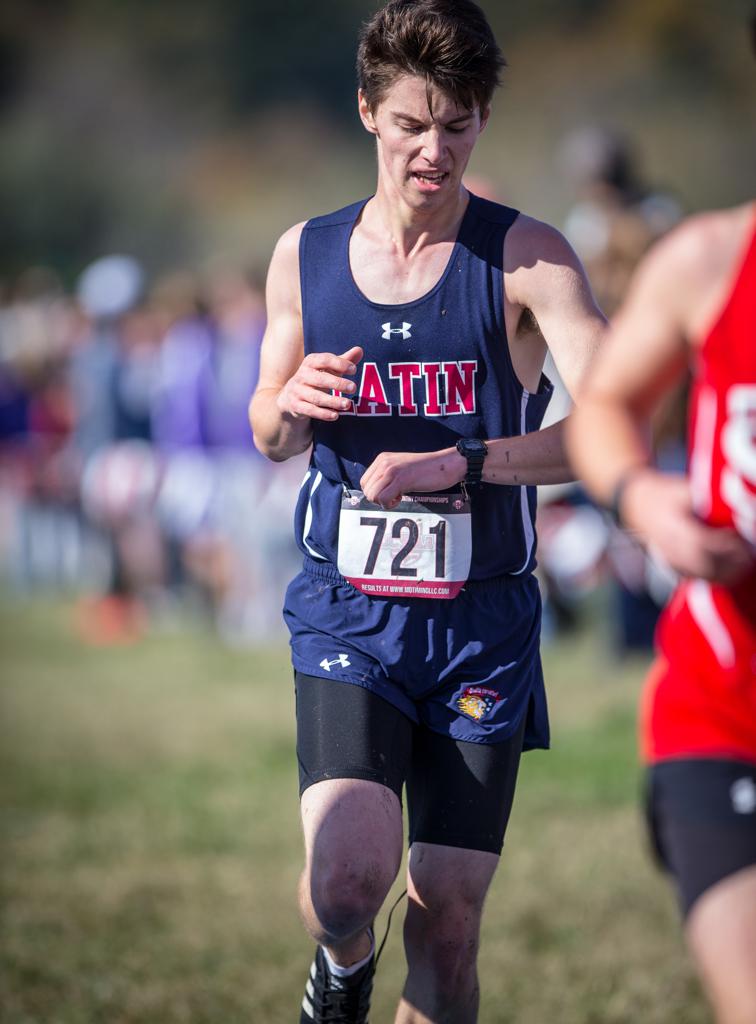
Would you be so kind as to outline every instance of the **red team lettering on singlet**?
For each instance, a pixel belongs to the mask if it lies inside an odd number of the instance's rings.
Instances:
[[[416,416],[418,412],[418,407],[414,400],[413,393],[413,381],[422,377],[422,364],[415,362],[408,362],[404,363],[389,363],[389,376],[400,381],[400,395],[399,414],[403,416]]]
[[[476,368],[476,363],[471,361],[455,363],[447,362],[443,364],[443,370],[446,375],[447,385],[447,399],[445,411],[446,415],[465,413],[471,413],[475,411],[474,383]]]
[[[733,586],[713,585],[701,580],[682,581],[660,621],[657,638],[661,656],[651,673],[644,694],[641,737],[644,757],[651,761],[683,756],[735,757],[756,763],[756,570]],[[745,539],[756,545],[756,229],[727,302],[697,354],[689,436],[691,494],[697,514],[708,524],[736,529]]]
[[[387,363],[389,380],[398,382],[399,400],[393,407],[388,398],[386,387],[377,363],[370,361],[363,361],[361,380],[354,398],[353,408],[341,415],[376,416],[390,416],[395,406],[400,416],[418,416],[435,417],[445,415],[474,414],[476,410],[475,384],[478,367],[477,360],[464,361],[430,362],[391,362]]]
[[[354,413],[358,415],[384,416],[391,415],[391,408],[387,401],[384,386],[376,363],[365,361],[362,367],[362,378],[355,398]]]
[[[423,372],[425,377],[426,387],[426,399],[424,407],[424,415],[434,417],[440,416],[444,413],[441,406],[439,380],[441,373],[441,364],[436,362],[423,363]]]

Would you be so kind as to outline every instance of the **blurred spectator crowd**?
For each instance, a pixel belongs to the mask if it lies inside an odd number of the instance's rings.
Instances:
[[[230,642],[251,642],[280,632],[282,591],[300,561],[292,538],[291,512],[304,468],[300,459],[274,468],[255,451],[246,410],[257,380],[265,304],[259,283],[236,267],[217,264],[200,277],[177,271],[148,284],[141,266],[131,257],[112,255],[97,260],[81,274],[73,294],[67,294],[52,270],[35,267],[18,276],[0,304],[0,571],[7,587],[23,592],[56,589],[79,595],[79,628],[93,642],[114,642],[138,636],[148,621],[168,621],[189,610],[208,617]]]

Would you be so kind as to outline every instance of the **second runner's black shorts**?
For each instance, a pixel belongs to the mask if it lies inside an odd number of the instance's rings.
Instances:
[[[648,777],[647,812],[652,841],[659,859],[675,879],[682,912],[686,917],[698,897],[720,881],[739,871],[756,865],[756,764],[739,761],[710,758],[689,758],[658,762],[650,768]]]

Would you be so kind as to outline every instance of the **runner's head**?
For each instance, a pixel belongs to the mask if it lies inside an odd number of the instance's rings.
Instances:
[[[390,0],[364,27],[360,39],[357,58],[358,86],[369,108],[374,112],[395,80],[402,75],[420,76],[426,83],[430,108],[433,92],[439,90],[448,95],[458,107],[471,111],[477,109],[484,120],[494,91],[498,84],[505,61],[483,12],[473,0]]]

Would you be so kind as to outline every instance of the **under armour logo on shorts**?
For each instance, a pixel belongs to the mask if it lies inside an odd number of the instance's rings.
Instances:
[[[329,672],[331,671],[331,666],[338,665],[343,668],[351,666],[351,664],[346,653],[339,653],[337,657],[329,661],[326,657],[319,663],[321,668]]]

